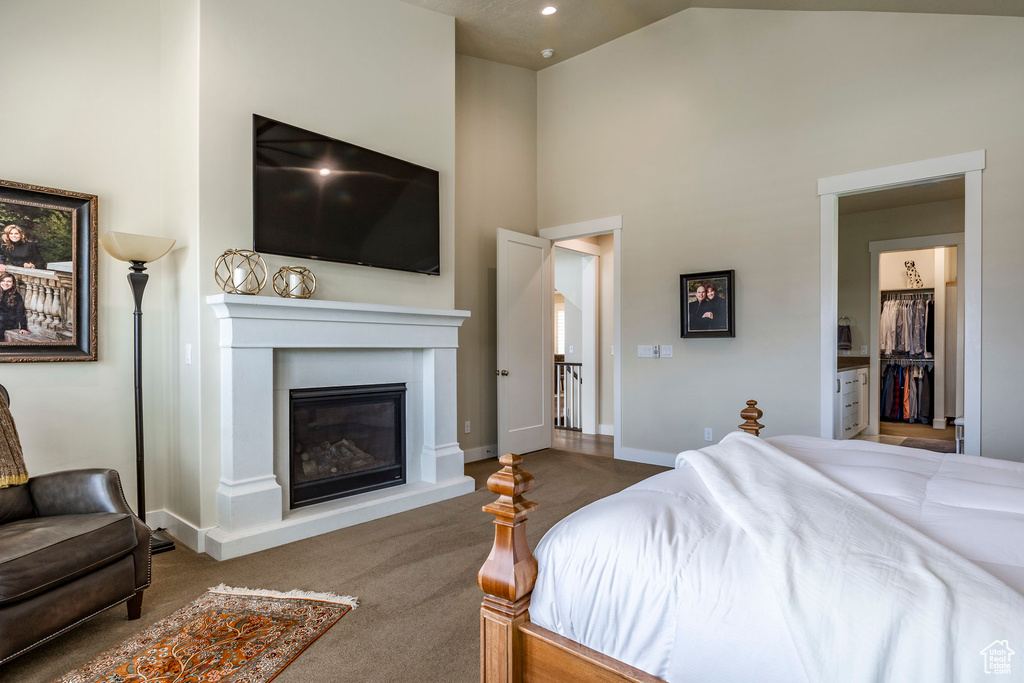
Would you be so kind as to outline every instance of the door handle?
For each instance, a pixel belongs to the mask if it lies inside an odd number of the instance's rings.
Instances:
[[[509,375],[509,371],[507,370],[501,370],[500,373],[501,376],[507,376]]]

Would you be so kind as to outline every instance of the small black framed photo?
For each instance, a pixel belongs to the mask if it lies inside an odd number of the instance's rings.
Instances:
[[[88,194],[0,180],[0,362],[55,361],[95,361],[97,356],[97,196]]]
[[[681,323],[681,338],[705,338],[735,337],[734,278],[734,270],[726,270],[680,275]]]

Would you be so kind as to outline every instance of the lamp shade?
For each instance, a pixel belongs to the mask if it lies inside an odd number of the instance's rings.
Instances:
[[[174,239],[119,232],[108,232],[99,237],[100,246],[111,256],[120,261],[149,263],[157,260],[169,252],[175,243]]]

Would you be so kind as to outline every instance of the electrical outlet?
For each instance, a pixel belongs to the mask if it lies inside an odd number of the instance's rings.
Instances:
[[[495,447],[489,447],[485,448],[485,454],[494,455],[496,450]]]
[[[572,345],[571,344],[568,348],[568,353],[572,354],[573,352],[574,354],[574,346]]]
[[[192,345],[186,342],[185,347],[185,365],[192,365]]]
[[[652,350],[652,357],[655,358],[659,358],[660,356],[660,346],[658,345],[653,345]]]
[[[673,345],[661,345],[660,350],[661,358],[673,358]]]
[[[862,356],[864,356],[868,355],[868,346],[863,344],[860,348],[860,352]]]
[[[465,422],[464,429],[464,433],[466,434],[470,434],[471,430],[471,424],[469,420],[468,420],[466,421]]]
[[[712,428],[709,427],[704,429],[704,440],[707,442],[712,442],[713,440],[712,432]]]

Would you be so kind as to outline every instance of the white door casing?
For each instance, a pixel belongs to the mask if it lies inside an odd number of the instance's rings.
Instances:
[[[553,347],[552,314],[553,294],[551,244],[550,240],[498,228],[497,243],[497,368],[498,450],[500,454],[511,453],[522,454],[550,447],[552,443],[553,415]]]

